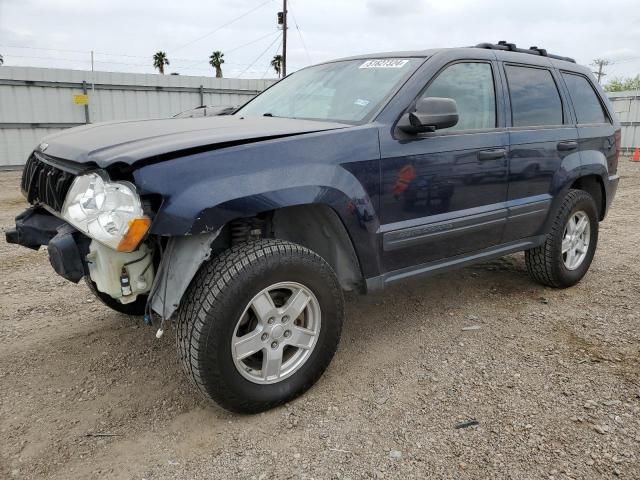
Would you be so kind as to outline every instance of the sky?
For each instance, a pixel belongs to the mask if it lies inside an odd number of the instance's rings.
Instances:
[[[463,46],[507,40],[523,47],[536,45],[556,54],[574,57],[579,63],[590,64],[596,58],[605,58],[613,63],[605,68],[607,79],[640,74],[640,5],[637,0],[580,1],[554,0],[527,1],[469,0],[289,0],[288,73],[307,65],[350,55],[388,51]],[[178,72],[183,75],[216,75],[207,59],[213,50],[224,52],[224,77],[272,78],[275,74],[269,63],[274,55],[281,52],[280,32],[276,24],[276,12],[282,9],[282,0],[184,0],[180,1],[112,0],[0,0],[0,52],[6,65],[91,69],[90,51],[94,50],[95,70],[153,73],[152,56],[158,50],[166,51],[170,63],[165,72]]]

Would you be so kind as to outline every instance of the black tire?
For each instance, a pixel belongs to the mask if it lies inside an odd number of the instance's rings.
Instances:
[[[176,339],[181,362],[186,375],[203,394],[227,410],[243,413],[255,413],[267,410],[295,398],[312,386],[327,368],[338,346],[344,317],[344,302],[341,287],[333,270],[320,256],[308,249],[290,242],[278,240],[261,240],[234,246],[203,264],[186,292],[179,308],[177,318]],[[276,383],[268,384],[254,383],[240,374],[232,357],[231,342],[237,323],[249,302],[262,290],[280,282],[298,282],[311,290],[317,299],[322,313],[321,326],[315,346],[307,359],[294,374]]]
[[[577,284],[587,272],[593,259],[596,250],[598,238],[598,221],[597,208],[593,197],[587,192],[580,190],[572,190],[566,195],[544,243],[538,247],[525,252],[525,259],[528,272],[532,279],[541,284],[556,288],[566,288]],[[578,211],[582,211],[586,213],[590,223],[590,239],[587,253],[582,262],[576,269],[570,270],[565,265],[562,252],[562,242],[566,225],[569,219]]]
[[[145,295],[139,295],[133,303],[124,304],[113,298],[107,294],[99,291],[94,283],[89,276],[85,276],[85,281],[89,289],[104,305],[117,312],[132,316],[143,316],[145,313],[145,309],[148,297]]]

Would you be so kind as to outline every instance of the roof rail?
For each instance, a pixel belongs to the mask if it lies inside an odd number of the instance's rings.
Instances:
[[[572,58],[555,55],[548,53],[546,49],[538,48],[537,46],[533,46],[528,49],[517,48],[514,43],[509,43],[503,40],[498,42],[498,44],[486,43],[480,43],[475,46],[475,48],[491,49],[496,50],[511,51],[521,53],[543,56],[555,59],[576,63],[576,61]]]

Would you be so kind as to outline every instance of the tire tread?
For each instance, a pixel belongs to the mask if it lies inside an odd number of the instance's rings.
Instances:
[[[234,280],[266,256],[278,256],[281,264],[303,259],[314,263],[317,268],[327,270],[335,279],[335,275],[327,263],[316,253],[304,247],[284,240],[268,239],[233,246],[204,263],[194,278],[182,301],[177,315],[176,340],[181,364],[186,375],[192,384],[204,395],[229,410],[248,413],[267,410],[287,401],[302,393],[315,383],[330,361],[337,348],[340,336],[339,331],[336,340],[328,345],[316,345],[325,350],[327,361],[307,380],[302,388],[290,397],[268,403],[254,401],[248,398],[241,398],[232,392],[218,387],[224,383],[221,377],[223,372],[213,364],[207,347],[209,336],[214,335],[215,323],[211,317],[221,318],[222,313],[219,299]],[[336,278],[332,288],[335,298],[342,302],[342,292]],[[342,304],[338,311],[342,312]]]

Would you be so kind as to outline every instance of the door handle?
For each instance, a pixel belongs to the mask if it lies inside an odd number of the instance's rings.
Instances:
[[[557,144],[557,149],[560,151],[569,151],[574,150],[579,147],[578,146],[578,142],[576,141],[562,141]]]
[[[506,155],[506,149],[494,149],[492,150],[486,150],[478,152],[478,159],[482,161],[487,160],[504,158]]]

